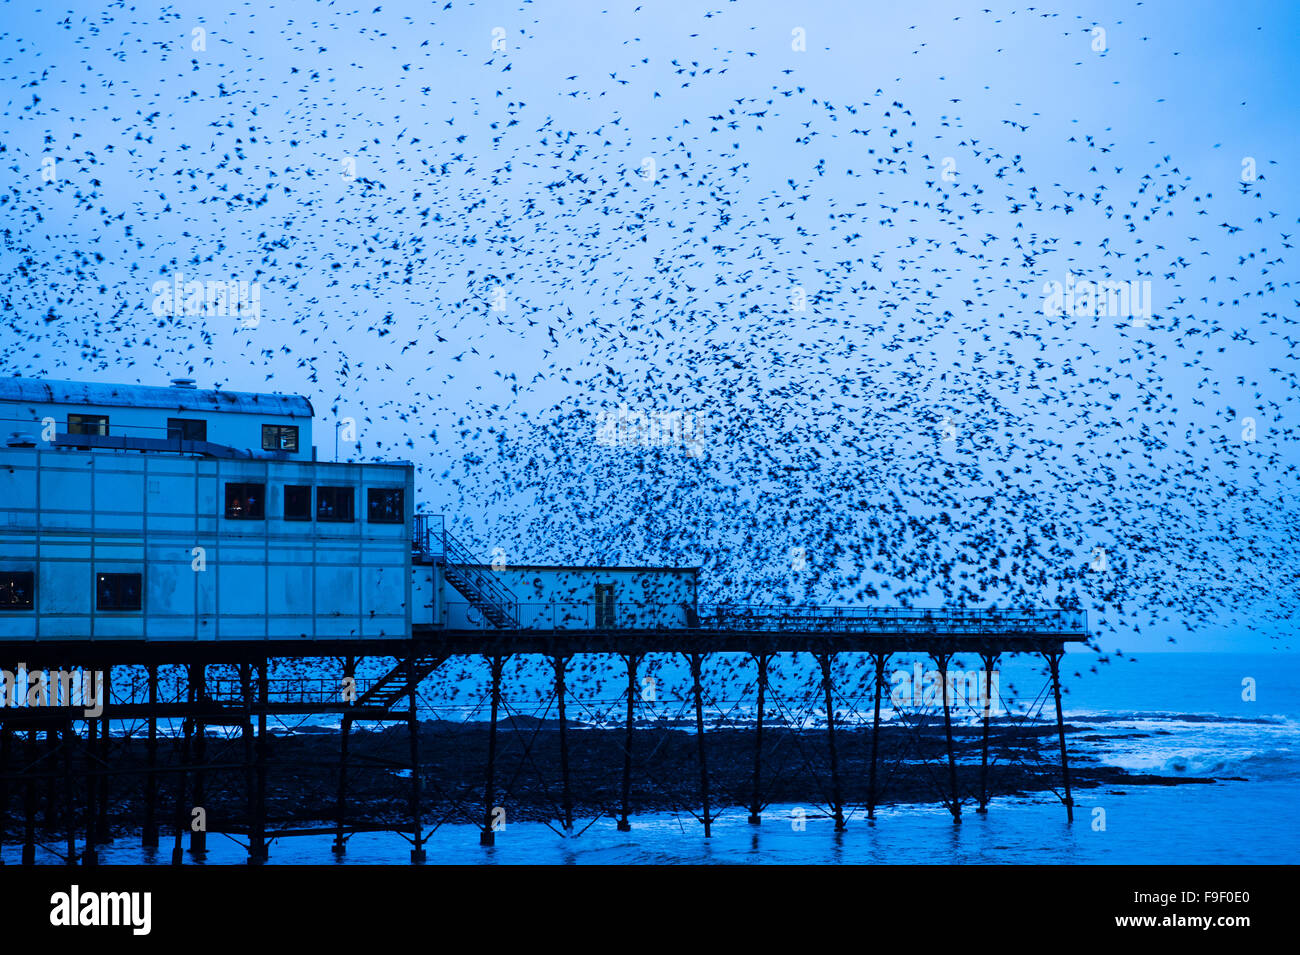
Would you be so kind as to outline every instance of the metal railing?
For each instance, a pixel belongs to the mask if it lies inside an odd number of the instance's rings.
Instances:
[[[1049,609],[939,608],[874,608],[797,605],[785,606],[730,604],[719,604],[699,609],[700,626],[709,629],[777,631],[788,630],[807,631],[901,633],[1038,634],[1086,634],[1086,612]]]
[[[685,631],[875,633],[886,635],[913,634],[980,634],[1086,635],[1086,613],[1055,610],[934,609],[893,609],[842,607],[721,604],[694,607],[684,602],[617,601],[611,627],[599,625],[595,600],[518,601],[517,618],[522,630],[651,630],[674,629]],[[492,624],[481,616],[470,602],[447,602],[447,625],[453,629],[492,629]]]
[[[461,542],[447,531],[442,515],[416,514],[413,530],[413,547],[422,557],[444,565],[449,583],[468,598],[468,602],[487,617],[487,622],[495,627],[516,628],[520,625],[519,602],[514,593],[493,577],[494,572],[484,567]],[[499,616],[500,620],[490,620],[489,614]]]
[[[443,555],[443,538],[445,527],[443,515],[416,514],[414,518],[412,544],[414,553],[428,559],[437,559]]]

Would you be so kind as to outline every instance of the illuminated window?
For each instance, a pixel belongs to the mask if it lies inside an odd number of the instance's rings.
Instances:
[[[31,610],[34,606],[34,573],[30,571],[0,571],[0,611],[17,610]]]
[[[68,414],[67,433],[71,435],[88,435],[107,436],[109,432],[109,416],[96,415]]]
[[[262,449],[268,451],[298,452],[298,434],[299,430],[297,426],[262,424]]]
[[[225,517],[229,519],[252,520],[260,520],[264,518],[264,485],[259,483],[238,483],[228,482],[225,486]]]

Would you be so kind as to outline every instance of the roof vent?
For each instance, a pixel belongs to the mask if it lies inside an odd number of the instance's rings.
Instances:
[[[196,386],[195,379],[191,378],[175,378],[171,380],[171,386],[175,388],[191,389],[195,389]]]

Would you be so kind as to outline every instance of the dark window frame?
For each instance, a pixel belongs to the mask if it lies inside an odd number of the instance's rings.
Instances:
[[[167,422],[167,440],[207,441],[207,419],[175,418],[168,417]],[[201,432],[196,436],[187,433],[195,430]],[[192,427],[196,425],[200,427],[196,429]]]
[[[313,510],[312,506],[313,500],[312,485],[295,485],[285,484],[283,488],[283,517],[284,521],[301,522],[311,522],[313,518]],[[290,514],[289,501],[290,490],[303,492],[304,497],[303,506],[301,513]]]
[[[367,523],[396,525],[405,523],[405,508],[404,487],[368,487],[367,492],[366,509]],[[382,507],[384,516],[376,518],[376,508],[381,505],[377,499],[381,495],[390,496],[389,506]],[[396,497],[396,503],[397,516],[392,515],[391,497]]]
[[[295,425],[272,424],[262,423],[261,439],[262,451],[278,451],[288,453],[297,453],[300,447],[299,427]],[[279,439],[283,436],[292,434],[292,447],[282,447]]]
[[[318,522],[335,523],[356,523],[356,488],[351,485],[317,485],[316,490],[316,502],[315,517]],[[336,511],[338,506],[338,499],[333,496],[338,492],[346,492],[346,499],[348,504],[346,516],[340,516],[336,513],[322,515],[322,492],[332,492],[331,497]]]
[[[141,612],[143,608],[143,574],[135,572],[97,572],[95,578],[95,612],[119,612],[130,613]],[[135,588],[124,591],[117,590],[119,597],[113,605],[106,606],[103,599],[106,593],[105,586],[111,579],[134,578]],[[134,600],[124,602],[121,598],[124,592],[127,598],[134,596]]]
[[[35,610],[35,595],[36,579],[34,571],[10,570],[0,571],[0,612],[18,612]],[[15,591],[12,581],[17,578],[25,578],[26,603],[17,602],[11,599]],[[22,593],[22,589],[17,592]]]
[[[224,486],[225,490],[223,514],[226,520],[265,520],[265,484],[258,482],[247,482],[227,481]],[[243,507],[244,513],[232,513],[232,489],[243,489],[237,492],[242,496],[238,500],[248,500],[248,488],[257,488],[257,495],[252,499],[256,501],[256,507],[251,508]],[[250,509],[256,513],[247,513]]]
[[[75,413],[69,413],[66,422],[67,434],[72,435],[103,436],[109,436],[110,419],[108,415]],[[95,430],[87,430],[87,426],[93,424]]]

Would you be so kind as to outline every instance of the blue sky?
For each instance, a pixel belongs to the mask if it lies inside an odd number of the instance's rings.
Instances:
[[[5,180],[3,373],[161,383],[185,373],[207,386],[306,393],[317,406],[323,454],[336,416],[362,422],[357,456],[415,460],[423,501],[449,511],[484,551],[503,543],[515,559],[704,564],[720,595],[877,603],[1081,599],[1110,642],[1211,647],[1289,637],[1295,575],[1295,295],[1293,266],[1297,8],[1289,4],[1107,3],[1037,6],[977,4],[465,4],[108,5],[97,10],[6,4],[0,36]],[[705,456],[595,447],[591,415],[616,404],[695,417],[710,437]],[[1152,282],[1153,322],[1043,316],[1042,285],[1071,275]],[[262,321],[252,330],[226,318],[153,316],[151,286],[175,276],[260,283]],[[1097,546],[1107,551],[1109,581],[1084,576]],[[812,571],[792,569],[794,547],[812,554]],[[1242,187],[1247,158],[1263,177]]]

